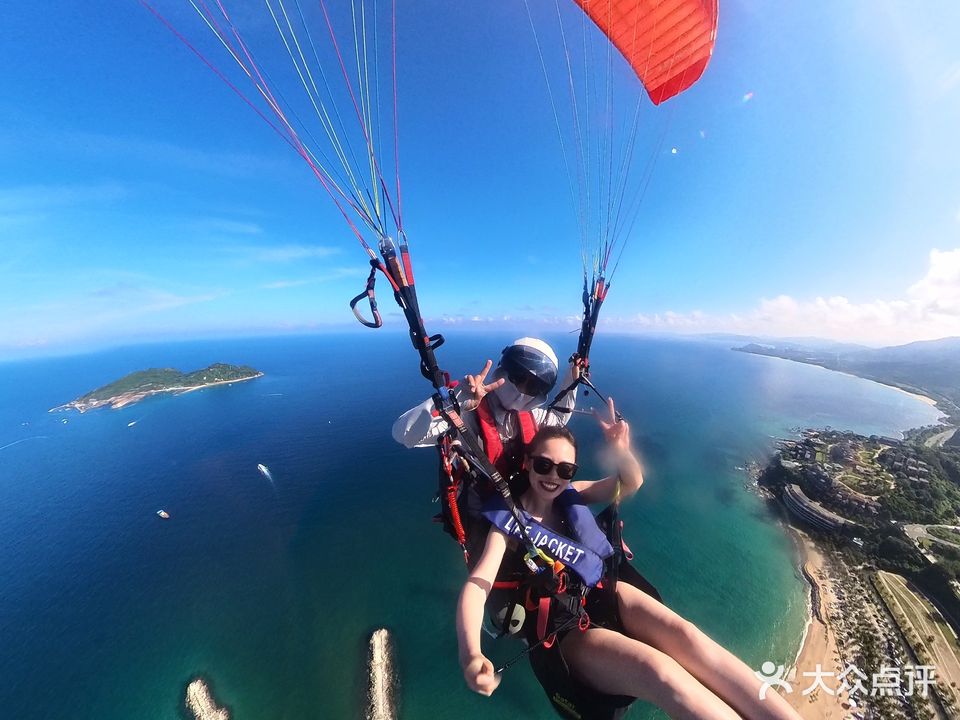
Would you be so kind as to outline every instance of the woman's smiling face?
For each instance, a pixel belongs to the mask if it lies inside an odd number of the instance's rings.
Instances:
[[[562,463],[576,464],[576,451],[572,444],[564,438],[557,437],[543,440],[527,458],[526,464],[528,471],[531,491],[544,500],[551,501],[561,494],[569,486],[570,480],[561,478],[558,474],[557,464]],[[538,473],[535,467],[538,463],[533,461],[537,458],[543,458],[554,464],[547,473]]]

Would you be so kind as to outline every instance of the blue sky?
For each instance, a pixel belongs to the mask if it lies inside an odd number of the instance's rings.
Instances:
[[[960,46],[960,7],[954,1],[803,3],[722,0],[715,56],[699,84],[659,108],[644,107],[640,158],[656,157],[656,169],[603,313],[607,331],[819,336],[881,344],[960,334]],[[11,356],[153,339],[320,330],[352,326],[347,300],[363,288],[367,258],[306,166],[274,133],[137,2],[53,3],[8,6],[0,12],[0,67],[5,67],[0,127],[0,354]],[[521,1],[417,0],[398,8],[398,71],[403,211],[427,327],[555,327],[576,324],[581,268],[576,218],[536,47]],[[164,0],[157,7],[218,61],[229,67],[184,2]],[[545,63],[554,83],[566,82],[562,55],[546,29],[553,2],[529,0],[536,21],[543,26]],[[257,14],[261,4],[239,3],[251,45],[268,59],[277,40]],[[619,65],[613,76],[619,98],[640,93],[631,76]],[[391,296],[383,289],[380,307],[393,311]]]

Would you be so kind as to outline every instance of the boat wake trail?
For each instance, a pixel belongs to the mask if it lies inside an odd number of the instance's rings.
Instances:
[[[263,464],[258,464],[257,468],[266,480],[267,479],[271,486],[273,494],[276,498],[277,495],[277,488],[273,477],[271,472],[267,466]]]
[[[48,436],[32,436],[30,437],[21,439],[7,444],[0,447],[0,451],[1,451],[27,441],[31,440],[44,439],[48,439]]]

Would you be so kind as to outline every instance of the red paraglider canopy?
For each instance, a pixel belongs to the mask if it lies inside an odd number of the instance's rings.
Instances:
[[[716,0],[574,0],[596,25],[608,36],[613,44],[625,57],[644,85],[653,103],[657,105],[687,89],[700,78],[708,63],[713,50],[717,27],[718,7]]]

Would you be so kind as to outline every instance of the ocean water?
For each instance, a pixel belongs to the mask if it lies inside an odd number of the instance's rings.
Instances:
[[[367,637],[379,625],[393,631],[403,718],[554,717],[524,662],[511,669],[493,698],[480,698],[466,690],[457,665],[453,607],[465,573],[458,547],[433,524],[436,462],[433,450],[407,451],[389,438],[393,418],[429,394],[405,335],[384,333],[146,345],[80,356],[0,364],[0,716],[19,719],[181,719],[184,684],[198,672],[210,678],[218,700],[238,719],[362,718]],[[806,594],[792,563],[790,544],[737,468],[768,455],[775,440],[798,426],[831,426],[884,435],[937,420],[936,410],[894,389],[813,367],[729,351],[724,345],[600,336],[593,353],[594,382],[614,396],[631,425],[646,468],[646,485],[622,510],[638,566],[669,603],[751,664],[791,662],[804,629]],[[151,399],[119,411],[51,413],[47,410],[133,370],[161,366],[192,370],[216,361],[253,365],[267,374],[258,380]],[[467,334],[450,338],[439,354],[444,367],[461,376],[497,354],[510,338]],[[583,439],[584,478],[595,473],[599,435],[590,418],[577,416],[572,426]],[[506,642],[489,648],[495,661],[510,658],[518,648]],[[549,338],[563,355],[574,344],[573,335]],[[659,717],[658,712],[638,703],[630,718]],[[258,462],[271,468],[273,484],[257,471]],[[163,507],[172,517],[165,522],[154,514]]]

